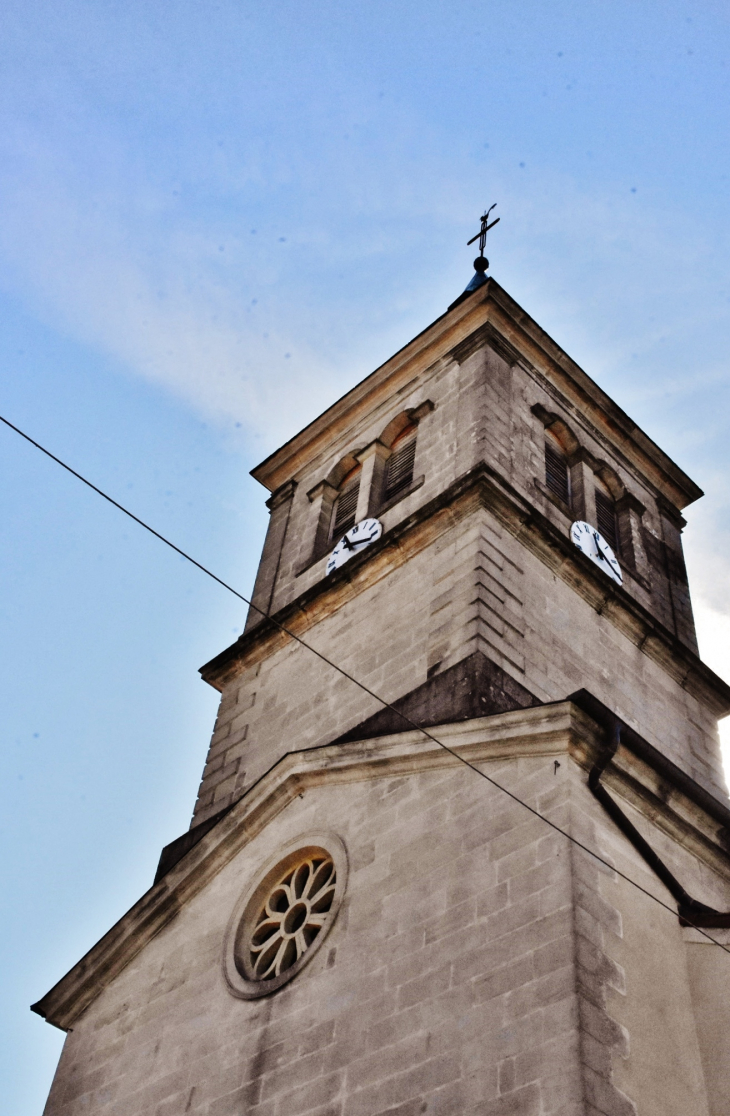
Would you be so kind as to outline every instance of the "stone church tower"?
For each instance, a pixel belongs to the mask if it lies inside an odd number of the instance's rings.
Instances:
[[[672,1116],[726,1116],[730,1110],[730,889],[730,810],[720,764],[716,720],[730,712],[730,689],[699,660],[681,545],[682,509],[701,495],[698,488],[483,269],[446,313],[253,471],[269,493],[270,522],[245,633],[201,670],[222,699],[190,831],[164,849],[154,886],[33,1009],[68,1034],[46,1110],[47,1116]],[[331,660],[369,689],[357,686],[298,640]],[[576,545],[575,523],[587,523],[588,544]]]

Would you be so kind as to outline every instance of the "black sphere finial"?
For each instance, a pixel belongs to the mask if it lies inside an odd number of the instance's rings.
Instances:
[[[483,276],[486,272],[490,262],[482,255],[481,255],[475,259],[473,265],[476,273]]]

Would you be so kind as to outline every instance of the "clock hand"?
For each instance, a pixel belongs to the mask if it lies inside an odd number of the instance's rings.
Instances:
[[[594,539],[598,555],[604,563],[608,565],[613,574],[619,573],[618,574],[620,578],[620,568],[615,558],[609,559],[602,551],[599,544],[599,537],[594,531]]]

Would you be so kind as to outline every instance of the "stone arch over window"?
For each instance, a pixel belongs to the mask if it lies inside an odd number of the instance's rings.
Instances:
[[[369,516],[377,516],[418,487],[425,478],[414,479],[413,472],[416,455],[416,445],[419,423],[435,407],[429,399],[417,407],[402,411],[389,421],[379,437],[368,445],[355,447],[337,461],[324,478],[307,493],[312,508],[314,543],[306,542],[307,556],[297,572],[302,573],[318,560],[359,520]]]
[[[412,491],[418,482],[414,480],[418,431],[420,420],[434,408],[429,400],[417,408],[407,409],[395,416],[384,429],[376,443],[382,449],[376,456],[373,472],[370,505],[373,512],[392,505]]]
[[[570,461],[580,448],[580,443],[566,422],[556,415],[550,415],[551,421],[545,425],[545,433],[551,435],[560,446],[566,458]]]
[[[342,457],[326,476],[324,483],[326,483],[336,490],[340,488],[347,477],[359,466],[358,454],[359,450],[355,449]]]
[[[544,492],[565,511],[570,513],[573,503],[573,490],[572,467],[579,454],[580,444],[567,423],[561,418],[538,404],[533,407],[532,411],[540,420],[544,428],[543,452],[544,456],[543,476],[541,483]]]
[[[355,449],[347,453],[331,468],[326,477],[307,493],[309,500],[312,504],[316,525],[312,549],[304,565],[299,572],[303,572],[311,563],[319,558],[328,550],[332,537],[344,518],[349,517],[347,505],[354,502],[355,507],[351,511],[356,512],[362,476],[362,468],[357,456],[359,450]]]
[[[378,440],[387,448],[391,449],[393,445],[401,436],[406,430],[413,426],[417,427],[418,419],[414,417],[414,411],[411,408],[400,413],[391,420],[382,432]]]
[[[606,462],[598,462],[594,472],[603,489],[611,498],[615,502],[619,501],[626,491],[625,487],[616,472]]]

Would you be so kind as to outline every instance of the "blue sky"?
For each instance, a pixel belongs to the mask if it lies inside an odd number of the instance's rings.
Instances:
[[[498,200],[501,220],[488,245],[493,275],[708,493],[688,515],[686,545],[704,656],[730,678],[729,341],[730,337],[728,104],[730,21],[727,5],[719,3],[491,2],[190,3],[5,2],[0,59],[0,411],[247,593],[251,586],[267,515],[248,469],[446,309],[470,277],[473,250],[465,248],[483,208]],[[187,828],[217,700],[197,676],[197,667],[229,643],[243,624],[242,606],[11,434],[0,429],[0,488],[4,840],[0,1070],[7,1111],[26,1116],[41,1111],[63,1037],[26,1010],[150,885],[160,847]]]

